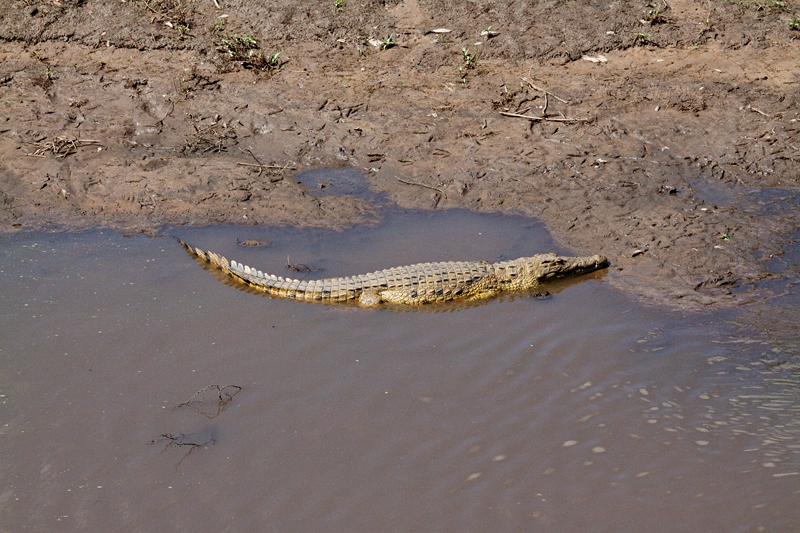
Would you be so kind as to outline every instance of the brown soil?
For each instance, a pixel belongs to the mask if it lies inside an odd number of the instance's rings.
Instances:
[[[561,2],[405,0],[401,1],[215,0],[9,0],[0,14],[0,231],[103,226],[129,231],[155,231],[162,224],[301,224],[346,226],[373,215],[373,205],[352,196],[313,196],[291,177],[306,169],[349,166],[362,170],[374,190],[407,207],[453,208],[521,213],[543,219],[561,246],[580,254],[603,253],[611,259],[611,283],[643,298],[688,306],[747,302],[768,295],[759,280],[797,275],[790,267],[771,273],[768,262],[787,248],[800,220],[797,197],[800,160],[800,33],[795,27],[800,11],[791,0],[760,3],[714,0]],[[503,111],[537,118],[506,116]]]

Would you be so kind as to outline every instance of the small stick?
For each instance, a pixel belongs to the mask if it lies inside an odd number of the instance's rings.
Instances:
[[[324,270],[321,268],[312,268],[304,264],[291,264],[289,255],[287,255],[287,261],[285,267],[286,269],[290,269],[296,272],[319,272]]]
[[[559,118],[542,117],[538,117],[507,112],[500,112],[501,115],[519,118],[522,118],[534,121],[566,122],[589,122],[591,119],[583,118],[571,118],[567,117]]]
[[[568,104],[569,102],[557,96],[542,88],[538,87],[531,82],[530,80],[525,77],[520,78],[524,81],[529,84],[529,86],[535,90],[537,90],[549,95],[552,96],[558,100],[563,103]]]
[[[259,178],[262,174],[264,170],[264,166],[253,153],[250,149],[245,150],[247,151],[256,162],[257,163],[259,168],[259,172],[258,176]]]
[[[284,166],[276,165],[266,165],[246,163],[241,162],[237,162],[237,165],[252,167],[266,169],[276,169],[287,170],[285,169],[295,170],[295,167],[289,167],[285,165]]]
[[[254,159],[259,166],[263,166],[260,161],[253,153],[250,149],[246,149],[247,153]]]
[[[147,8],[154,13],[158,15],[160,15],[160,13],[159,13],[151,7],[147,1],[144,2],[144,3]]]
[[[770,115],[752,106],[748,105],[748,108],[753,111],[767,117],[772,118],[772,115]]]
[[[59,158],[64,158],[71,154],[76,153],[79,148],[89,145],[96,145],[100,144],[100,140],[80,139],[76,138],[72,139],[63,136],[58,137],[51,141],[47,142],[28,143],[39,147],[31,154],[26,154],[43,158],[48,151],[52,151],[54,155]]]
[[[547,111],[549,103],[548,100],[548,95],[546,91],[545,94],[545,104],[542,111],[542,116],[543,118],[547,116]]]
[[[408,181],[404,180],[400,178],[396,178],[399,182],[410,185],[414,185],[430,189],[439,192],[447,200],[447,195],[441,189],[421,183]]]
[[[220,401],[227,402],[231,400],[236,394],[242,390],[242,387],[235,385],[226,385],[220,388],[217,384],[213,384],[203,388],[199,390],[187,401],[182,403],[175,407],[175,409],[185,406],[189,406],[192,401],[199,395],[204,392],[212,389],[216,389],[219,397]],[[226,400],[222,397],[223,391],[229,387],[237,389],[235,393],[231,395],[230,393],[224,393],[229,396]]]

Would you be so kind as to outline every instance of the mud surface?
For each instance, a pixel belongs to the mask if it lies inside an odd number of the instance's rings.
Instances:
[[[163,224],[291,224],[343,227],[377,216],[374,204],[350,194],[313,195],[294,178],[302,170],[348,166],[363,172],[372,190],[405,207],[442,209],[456,207],[536,216],[545,222],[560,246],[577,254],[603,253],[613,261],[610,283],[640,297],[687,307],[746,303],[776,294],[766,281],[796,276],[796,269],[781,262],[800,220],[797,182],[800,166],[800,32],[795,28],[800,11],[792,0],[756,3],[715,0],[707,2],[523,2],[365,1],[300,1],[206,0],[194,3],[178,0],[10,0],[0,16],[0,231],[107,226],[131,232],[154,232]]]

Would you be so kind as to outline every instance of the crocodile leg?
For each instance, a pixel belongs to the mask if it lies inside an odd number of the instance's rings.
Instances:
[[[499,295],[501,291],[498,289],[486,289],[472,295],[466,298],[465,301],[473,301],[490,298]]]
[[[396,304],[417,305],[425,303],[422,299],[418,297],[416,290],[408,289],[387,289],[389,290],[384,290],[379,293],[380,300],[384,302]]]
[[[367,308],[371,308],[378,307],[383,300],[381,295],[377,291],[371,290],[366,290],[361,292],[359,299],[359,304],[363,307]]]

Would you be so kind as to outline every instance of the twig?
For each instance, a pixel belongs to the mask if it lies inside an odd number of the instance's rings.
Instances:
[[[289,167],[288,164],[282,166],[278,165],[268,165],[254,164],[239,162],[237,162],[238,165],[258,168],[267,169],[295,170],[295,167]]]
[[[566,117],[558,118],[542,117],[538,117],[514,113],[506,112],[500,112],[501,115],[513,117],[526,119],[534,121],[566,122],[588,122],[592,119],[584,118],[574,118]]]
[[[264,166],[252,152],[250,149],[245,150],[250,154],[251,157],[255,160],[258,165],[259,171],[258,177],[260,177],[262,174],[264,170]]]
[[[259,178],[264,170],[265,169],[276,169],[282,172],[288,169],[295,170],[295,167],[289,167],[289,162],[282,166],[278,165],[263,165],[260,161],[253,153],[250,149],[244,150],[255,160],[257,164],[254,164],[237,162],[238,165],[251,167],[259,169]]]
[[[535,90],[540,91],[548,95],[548,94],[563,103],[569,104],[569,102],[557,96],[542,88],[538,87],[531,82],[528,78],[522,77],[521,79],[526,82],[529,86]]]
[[[430,189],[439,192],[447,200],[447,196],[445,192],[438,188],[421,183],[407,181],[400,178],[396,178],[399,182],[410,185],[414,185]]]
[[[289,255],[287,255],[287,262],[285,266],[286,269],[290,269],[296,272],[318,272],[324,270],[321,268],[317,268],[313,269],[305,264],[291,264],[290,261]]]
[[[160,15],[160,13],[159,13],[149,5],[148,1],[145,1],[144,4],[146,7],[148,9],[154,13],[158,15]]]
[[[182,407],[190,407],[210,419],[217,417],[227,406],[232,400],[234,396],[242,390],[242,387],[235,385],[226,385],[222,387],[214,384],[202,388],[198,391],[188,400],[176,406],[174,409],[178,409]],[[199,408],[197,404],[201,404],[205,401],[201,398],[195,402],[195,398],[208,390],[216,390],[218,399],[217,407],[217,412],[213,415],[205,412],[203,409]],[[231,393],[226,389],[236,389]]]
[[[770,115],[752,106],[748,105],[747,107],[751,110],[766,117],[772,118],[772,115]]]
[[[161,434],[162,440],[170,441],[160,453],[164,453],[168,449],[173,446],[177,447],[186,446],[190,447],[189,451],[187,452],[175,466],[176,471],[180,465],[191,453],[200,448],[209,444],[215,445],[216,440],[213,436],[205,442],[200,443],[196,442],[186,442],[186,440],[189,436],[182,433],[176,435],[169,433]],[[157,440],[152,440],[149,444],[155,444]]]
[[[548,99],[548,95],[546,91],[545,94],[545,104],[542,111],[542,116],[543,118],[547,116],[547,111],[549,103]]]
[[[64,158],[71,154],[76,153],[79,148],[89,145],[100,145],[100,140],[81,139],[75,138],[72,139],[62,136],[56,138],[48,142],[28,143],[39,147],[31,154],[26,154],[31,156],[42,157],[49,151],[59,158]]]
[[[175,407],[177,408],[189,405],[197,396],[206,391],[213,389],[215,389],[220,400],[226,402],[231,400],[238,392],[242,390],[242,386],[232,385],[226,385],[222,387],[215,384],[213,384],[203,388],[199,390],[188,400]],[[224,394],[228,397],[223,400],[223,391],[228,388],[234,388],[238,390],[232,395],[226,392]]]

